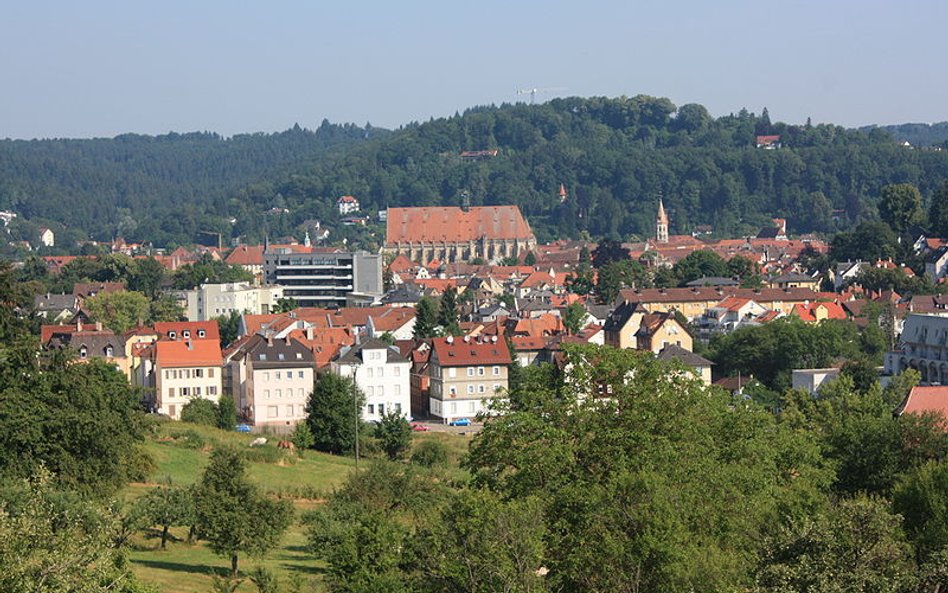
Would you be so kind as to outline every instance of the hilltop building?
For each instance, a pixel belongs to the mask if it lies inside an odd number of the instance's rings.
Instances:
[[[383,250],[386,254],[397,255],[404,254],[412,261],[425,265],[434,260],[449,263],[480,258],[489,261],[507,257],[517,257],[536,248],[536,239],[530,227],[517,206],[490,206],[463,208],[447,207],[390,208],[388,212],[386,242]]]

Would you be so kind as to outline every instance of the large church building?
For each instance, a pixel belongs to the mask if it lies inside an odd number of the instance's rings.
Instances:
[[[393,255],[403,254],[411,260],[425,265],[435,259],[445,262],[468,261],[475,258],[491,261],[506,257],[517,257],[536,248],[536,238],[517,206],[487,206],[466,208],[448,207],[389,208],[387,216],[387,232],[384,252]]]

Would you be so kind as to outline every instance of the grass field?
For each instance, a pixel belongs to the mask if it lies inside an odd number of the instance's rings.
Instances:
[[[354,471],[354,459],[307,451],[298,456],[276,449],[274,439],[262,447],[249,448],[250,442],[259,435],[244,434],[177,422],[158,426],[157,434],[147,441],[146,448],[157,465],[148,483],[130,484],[123,494],[128,499],[135,499],[169,476],[174,484],[187,485],[198,481],[214,447],[224,445],[248,449],[254,460],[248,463],[248,475],[264,492],[293,500],[296,518],[279,547],[263,558],[240,557],[241,574],[245,574],[257,566],[262,566],[274,572],[285,587],[292,578],[302,582],[304,591],[322,591],[323,565],[305,550],[305,533],[300,521],[302,514],[318,505]],[[217,556],[202,542],[186,544],[187,529],[172,529],[175,540],[169,542],[166,550],[159,550],[160,538],[153,532],[139,533],[132,541],[129,555],[135,574],[144,582],[153,584],[164,593],[203,593],[211,591],[212,573],[225,574],[229,571],[229,559]],[[471,437],[444,433],[414,433],[415,444],[424,440],[436,440],[447,445],[451,467],[455,468],[468,447]],[[246,579],[237,590],[242,593],[255,592],[257,588]]]

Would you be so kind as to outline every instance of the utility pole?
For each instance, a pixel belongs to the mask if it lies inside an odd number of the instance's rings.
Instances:
[[[356,471],[358,471],[359,459],[359,434],[360,416],[358,406],[357,390],[355,378],[355,371],[353,371],[352,380],[352,391],[354,414],[354,430],[355,442],[354,446],[355,466]]]

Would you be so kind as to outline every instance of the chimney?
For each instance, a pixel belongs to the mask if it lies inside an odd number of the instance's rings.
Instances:
[[[83,331],[82,330],[82,323],[81,319],[77,319],[76,331],[79,332]]]
[[[267,342],[268,346],[272,346],[273,344],[273,338],[272,333],[268,333],[267,336]]]
[[[96,322],[95,325],[95,330],[98,331],[102,331],[102,323],[100,322]]]
[[[193,343],[189,338],[186,342],[186,346],[188,350],[193,350]]]
[[[312,327],[308,327],[305,331],[306,339],[312,341],[314,338],[314,332]]]

